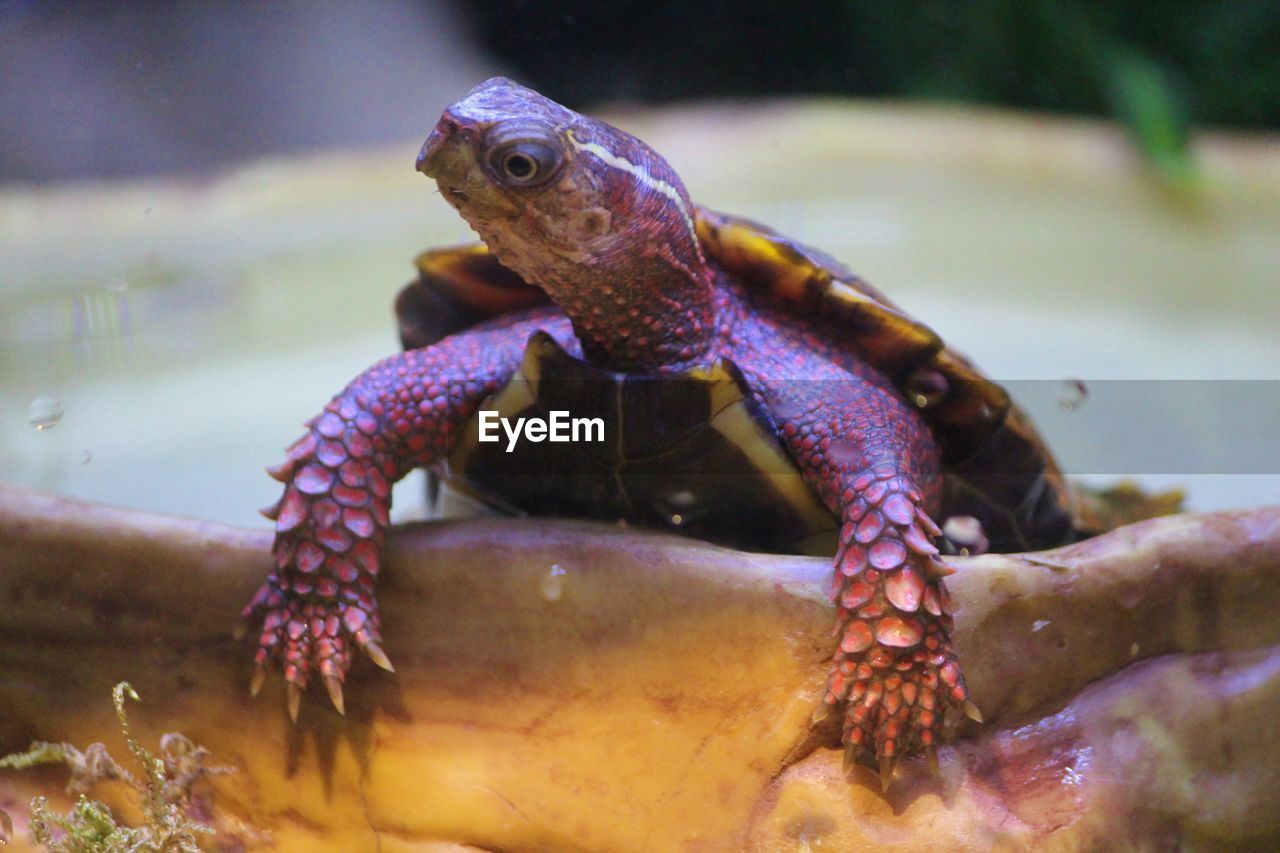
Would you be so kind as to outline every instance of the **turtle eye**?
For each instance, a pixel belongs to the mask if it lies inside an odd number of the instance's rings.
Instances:
[[[503,161],[503,169],[508,178],[518,181],[524,181],[529,180],[536,176],[537,170],[537,164],[535,160],[525,153],[518,151],[511,151],[506,154]]]
[[[560,164],[560,156],[558,152],[546,144],[530,141],[519,141],[501,146],[494,150],[490,160],[494,172],[508,184],[525,187],[538,185],[550,179],[554,174]]]

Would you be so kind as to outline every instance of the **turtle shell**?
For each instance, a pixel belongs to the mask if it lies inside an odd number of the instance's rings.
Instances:
[[[556,413],[562,414],[560,442],[551,431],[538,440],[514,442],[491,420],[487,441],[480,440],[483,426],[478,416],[470,419],[447,460],[451,483],[488,504],[519,512],[613,520],[622,518],[645,527],[676,531],[738,548],[827,555],[835,550],[838,524],[802,476],[772,430],[771,422],[737,368],[726,359],[674,375],[652,376],[605,371],[567,353],[545,332],[530,337],[521,366],[509,381],[482,404],[481,409],[514,425],[522,418],[551,423]]]
[[[993,549],[1006,551],[1048,547],[1072,540],[1076,533],[1073,497],[1050,453],[1027,417],[1001,387],[944,344],[940,337],[831,257],[751,221],[695,207],[695,228],[708,260],[763,299],[807,323],[817,323],[852,344],[867,361],[888,376],[908,400],[919,408],[942,450],[945,473],[943,518],[955,515],[978,517]],[[420,277],[403,290],[395,305],[405,348],[424,346],[488,318],[548,303],[545,293],[503,266],[481,245],[424,252],[416,261]],[[578,388],[596,387],[566,409],[577,414],[596,399],[613,399],[599,384],[615,376],[599,370],[593,384],[586,376],[591,366],[541,346],[528,352],[523,371],[579,377]],[[779,516],[789,514],[806,519],[773,545],[783,548],[822,540],[826,530],[788,489],[770,486],[764,490]],[[759,447],[769,442],[781,452],[776,440],[761,426],[756,430],[737,429],[731,447],[713,464],[724,465],[749,442]],[[548,409],[549,401],[534,394],[513,391],[518,381],[506,387],[508,413]],[[451,470],[475,484],[483,456],[467,451],[451,459]],[[721,372],[737,373],[731,365],[719,363],[708,376],[690,374],[681,381],[695,385],[728,381]],[[711,418],[710,410],[685,404],[657,409],[694,413],[695,420]],[[687,521],[689,513],[671,512],[658,496],[640,501],[662,507],[658,514]],[[499,484],[507,495],[512,483],[509,456]],[[557,471],[556,476],[568,476],[582,465],[566,459]],[[731,530],[704,536],[734,545]],[[541,502],[539,512],[557,511]],[[713,396],[705,387],[693,395]],[[628,433],[643,432],[630,424]],[[661,423],[646,428],[661,431]]]
[[[1024,412],[1013,403],[1005,390],[944,344],[936,333],[898,308],[885,296],[830,256],[791,240],[763,225],[696,206],[696,231],[708,258],[747,286],[807,322],[821,322],[853,344],[868,362],[880,369],[921,412],[942,449],[945,474],[944,516],[965,515],[979,518],[993,549],[1006,551],[1048,547],[1072,540],[1076,531],[1073,497],[1051,454]]]
[[[500,264],[483,244],[426,250],[414,258],[419,277],[402,289],[394,303],[401,343],[406,350],[424,347],[494,316],[513,313],[549,303],[549,299],[542,289],[525,282],[520,276]]]

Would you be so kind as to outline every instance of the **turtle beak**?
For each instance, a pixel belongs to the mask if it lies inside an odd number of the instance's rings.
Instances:
[[[439,164],[441,152],[447,141],[447,134],[442,134],[438,125],[428,136],[418,155],[416,163],[416,170],[429,177],[436,178],[439,174]]]
[[[479,124],[455,113],[452,108],[445,112],[426,140],[417,158],[416,169],[434,180],[441,194],[450,205],[462,212],[465,206],[468,215],[510,215],[513,207],[488,181],[478,161],[480,154],[478,149],[484,128]]]
[[[470,159],[466,151],[466,137],[471,135],[459,132],[459,124],[447,111],[429,135],[421,149],[416,162],[416,168],[426,176],[440,180],[447,180],[453,176],[459,176],[465,173]]]

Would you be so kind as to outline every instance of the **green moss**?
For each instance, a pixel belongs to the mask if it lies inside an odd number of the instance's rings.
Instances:
[[[233,772],[231,768],[205,766],[210,754],[181,734],[165,734],[160,741],[160,756],[151,753],[132,736],[124,705],[126,697],[141,701],[129,683],[123,681],[112,690],[116,712],[131,754],[144,771],[141,779],[119,764],[99,742],[82,751],[67,743],[34,742],[27,750],[0,758],[0,767],[18,770],[44,764],[66,764],[72,773],[66,791],[79,795],[77,803],[64,815],[50,810],[46,797],[35,797],[31,804],[30,829],[35,842],[50,850],[71,853],[105,853],[109,851],[198,851],[198,838],[215,833],[212,828],[187,817],[193,787],[202,777]],[[137,792],[144,817],[141,827],[120,826],[108,806],[85,795],[100,781],[121,781]],[[0,839],[13,832],[9,816],[0,811]]]

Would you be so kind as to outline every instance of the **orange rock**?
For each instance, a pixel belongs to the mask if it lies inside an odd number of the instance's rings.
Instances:
[[[289,725],[278,680],[251,701],[249,643],[230,639],[237,609],[266,571],[269,534],[59,500],[0,487],[0,752],[22,749],[33,739],[106,743],[119,758],[126,754],[109,702],[112,684],[128,678],[144,699],[129,710],[138,738],[152,744],[166,731],[182,731],[241,773],[216,780],[206,800],[227,843],[265,832],[277,849],[427,849],[428,843],[502,849],[599,850],[744,849],[978,848],[1056,843],[1067,846],[1275,844],[1280,837],[1280,747],[1271,736],[1280,703],[1280,509],[1157,519],[1044,555],[955,559],[960,571],[948,580],[956,611],[956,643],[985,726],[967,722],[939,753],[942,775],[933,778],[924,759],[903,761],[887,794],[881,794],[878,770],[860,766],[844,781],[833,718],[813,726],[833,642],[826,560],[742,554],[689,541],[584,524],[497,520],[416,525],[394,533],[382,596],[387,648],[398,669],[393,676],[365,662],[347,683],[345,719],[317,688],[304,697],[298,726]],[[22,826],[30,796],[56,793],[63,776],[46,772],[0,774],[0,805]]]

